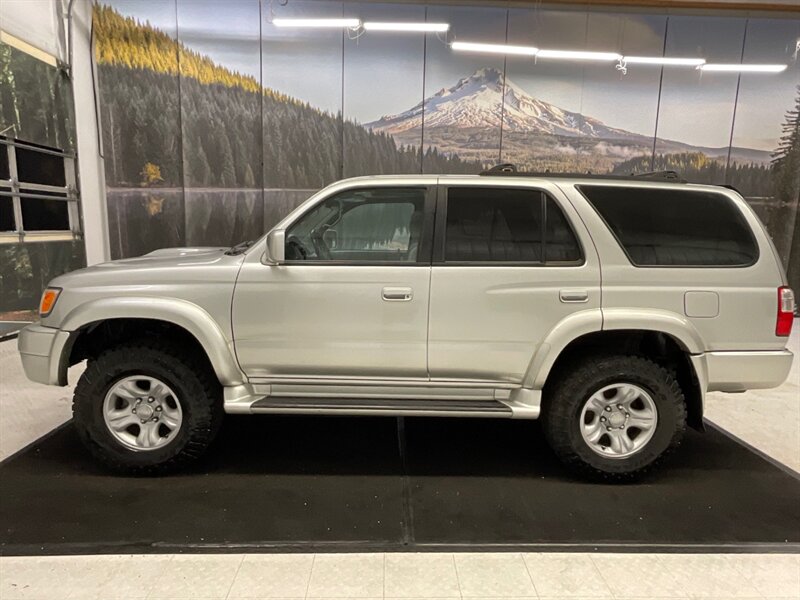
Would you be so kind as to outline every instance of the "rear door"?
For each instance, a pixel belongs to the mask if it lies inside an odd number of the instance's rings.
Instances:
[[[444,179],[438,195],[431,286],[428,363],[431,379],[471,379],[520,383],[540,343],[557,323],[574,312],[600,308],[600,274],[597,256],[588,234],[572,206],[557,187],[545,182],[536,183],[517,180],[515,184],[488,178],[485,184],[475,185],[474,180]]]

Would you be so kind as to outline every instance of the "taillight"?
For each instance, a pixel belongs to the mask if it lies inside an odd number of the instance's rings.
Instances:
[[[786,337],[790,335],[793,323],[794,316],[795,302],[794,294],[791,288],[783,286],[778,289],[778,306],[776,324],[776,336]]]

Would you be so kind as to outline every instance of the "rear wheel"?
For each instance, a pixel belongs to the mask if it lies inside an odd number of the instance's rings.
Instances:
[[[679,445],[685,429],[686,413],[684,396],[674,376],[670,371],[646,358],[637,356],[588,357],[572,370],[565,372],[549,387],[542,417],[545,435],[553,450],[566,465],[583,475],[602,480],[621,481],[633,479],[651,469]]]
[[[223,415],[220,386],[203,357],[185,354],[179,346],[164,342],[144,340],[125,344],[108,350],[89,362],[76,388],[73,404],[73,416],[80,438],[95,458],[116,471],[134,474],[152,474],[175,470],[200,456],[210,444],[219,429]]]

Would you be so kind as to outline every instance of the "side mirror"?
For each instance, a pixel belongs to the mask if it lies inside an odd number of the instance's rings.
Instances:
[[[285,230],[281,229],[274,229],[268,233],[266,243],[265,263],[273,265],[277,265],[285,262]]]

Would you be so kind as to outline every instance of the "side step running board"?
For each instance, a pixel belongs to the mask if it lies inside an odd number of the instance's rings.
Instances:
[[[269,396],[256,401],[249,406],[252,413],[317,414],[374,415],[435,416],[462,416],[512,418],[512,411],[510,407],[500,402],[492,400],[425,400],[403,399],[335,398],[299,397],[295,398]]]

